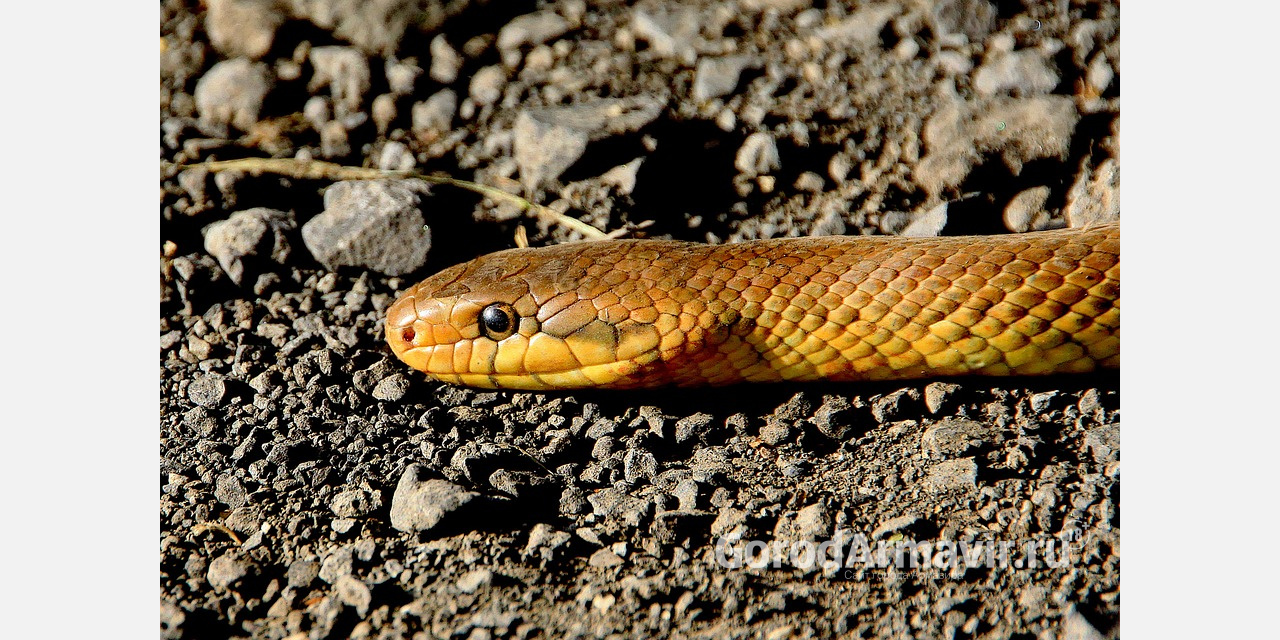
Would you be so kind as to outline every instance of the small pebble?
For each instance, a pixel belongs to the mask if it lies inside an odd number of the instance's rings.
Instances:
[[[457,78],[461,70],[463,59],[450,45],[442,34],[435,37],[429,45],[430,61],[429,75],[432,79],[442,84],[452,84]]]
[[[272,85],[267,65],[239,58],[219,62],[209,69],[197,82],[194,94],[197,110],[203,125],[217,129],[231,125],[245,132],[257,122],[265,98]]]
[[[1042,229],[1050,218],[1044,208],[1050,194],[1050,188],[1046,186],[1037,186],[1022,191],[1015,195],[1006,206],[1003,213],[1003,220],[1006,228],[1015,233],[1019,233]]]
[[[227,391],[224,378],[216,374],[199,374],[190,384],[187,389],[188,396],[192,402],[199,406],[207,408],[213,408],[220,405]]]
[[[314,69],[314,74],[308,85],[308,90],[312,92],[325,87],[329,87],[336,117],[340,118],[359,111],[364,95],[370,89],[370,70],[368,61],[364,54],[356,48],[339,46],[323,46],[311,48],[309,59]]]
[[[355,609],[357,616],[362,617],[367,616],[372,596],[370,589],[364,582],[352,575],[344,575],[335,582],[334,586],[338,597],[342,603]]]
[[[462,576],[456,583],[456,587],[463,593],[471,594],[492,583],[494,574],[491,570],[482,568],[470,571]]]
[[[451,130],[453,121],[458,109],[458,103],[457,94],[451,89],[444,89],[429,97],[426,101],[415,103],[411,111],[412,132],[421,139],[428,140],[436,138]]]
[[[442,479],[423,479],[426,469],[418,464],[411,464],[404,472],[393,494],[390,513],[390,521],[393,528],[402,532],[411,533],[430,530],[438,525],[452,514],[477,498],[479,494]]]
[[[415,58],[409,58],[404,60],[389,59],[385,66],[385,73],[391,93],[400,96],[414,95],[416,80],[423,72],[423,68],[419,67]]]
[[[753,176],[768,174],[781,168],[778,150],[775,141],[770,134],[763,132],[756,132],[746,137],[735,158],[735,166],[742,175]]]
[[[401,399],[407,391],[410,383],[408,378],[401,374],[397,373],[381,380],[374,388],[371,394],[374,398],[383,401],[396,401]]]
[[[268,260],[280,264],[285,264],[292,252],[288,240],[288,235],[296,226],[292,214],[267,208],[256,208],[232,213],[228,219],[210,224],[204,231],[204,246],[206,251],[218,261],[219,265],[235,284],[241,284],[245,279],[249,265],[255,262],[261,263]],[[251,273],[254,278],[258,273]]]
[[[589,565],[596,568],[607,568],[623,564],[625,560],[608,548],[601,548],[591,555],[588,561]]]
[[[215,558],[208,565],[207,579],[210,585],[216,590],[225,591],[250,573],[250,563],[238,557],[232,552]]]
[[[720,58],[704,58],[699,61],[696,68],[692,88],[692,99],[700,103],[715,98],[719,98],[733,93],[739,82],[740,76],[744,69],[759,63],[749,56],[729,56]]]
[[[501,65],[491,65],[480,69],[474,74],[469,85],[469,96],[479,107],[495,103],[501,98],[503,88],[507,79],[507,72]]]
[[[323,124],[320,130],[321,146],[321,154],[327,158],[337,158],[349,155],[352,150],[349,142],[347,130],[341,121],[333,120]]]
[[[397,117],[396,96],[388,93],[377,96],[373,101],[371,108],[372,119],[379,134],[380,135],[386,135],[392,121]]]
[[[252,0],[209,0],[204,4],[207,8],[204,26],[211,45],[227,58],[241,57],[256,60],[267,54],[271,47],[277,30],[285,18],[285,13],[276,9],[271,3]]]

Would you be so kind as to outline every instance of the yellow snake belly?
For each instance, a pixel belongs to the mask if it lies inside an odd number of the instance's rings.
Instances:
[[[840,237],[780,239],[723,245],[647,240],[604,241],[502,251],[444,270],[409,289],[388,311],[385,336],[394,353],[408,365],[442,381],[484,388],[541,389],[723,385],[741,382],[883,380],[962,375],[1028,375],[1086,371],[1119,367],[1119,224],[1012,235],[932,238]]]

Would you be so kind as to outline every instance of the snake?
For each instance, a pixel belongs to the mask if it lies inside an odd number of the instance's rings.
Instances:
[[[760,240],[716,245],[660,240],[606,240],[504,250],[447,268],[410,287],[387,310],[384,335],[393,353],[407,365],[443,382],[482,388],[534,390],[726,385],[743,382],[900,380],[973,375],[1003,376],[1079,373],[1119,367],[1119,222],[1019,234],[932,237],[830,236]]]

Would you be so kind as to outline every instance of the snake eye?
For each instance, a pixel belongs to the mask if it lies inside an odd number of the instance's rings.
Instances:
[[[510,305],[503,303],[494,303],[485,307],[480,314],[480,324],[481,332],[484,336],[496,341],[503,339],[513,334],[516,324],[516,315],[514,310]]]

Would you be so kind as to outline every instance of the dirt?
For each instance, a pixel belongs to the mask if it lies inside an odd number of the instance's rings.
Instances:
[[[857,385],[769,385],[706,390],[548,393],[483,392],[434,383],[397,362],[381,338],[382,314],[401,291],[441,268],[514,244],[519,229],[534,246],[581,240],[567,226],[458,190],[371,186],[372,210],[430,229],[389,239],[336,223],[324,234],[304,228],[341,205],[323,196],[331,181],[177,168],[173,165],[249,157],[320,159],[351,166],[415,169],[493,185],[625,236],[717,242],[806,234],[1005,233],[1117,218],[1119,185],[1119,12],[1117,3],[893,2],[844,6],[797,0],[718,2],[256,2],[161,3],[161,633],[163,637],[848,637],[1101,638],[1119,635],[1119,374],[1031,379],[962,379]],[[853,536],[873,550],[928,542],[930,563],[847,561],[838,566],[723,567],[720,542],[821,542]],[[946,545],[1013,544],[1007,563],[953,562]]]

